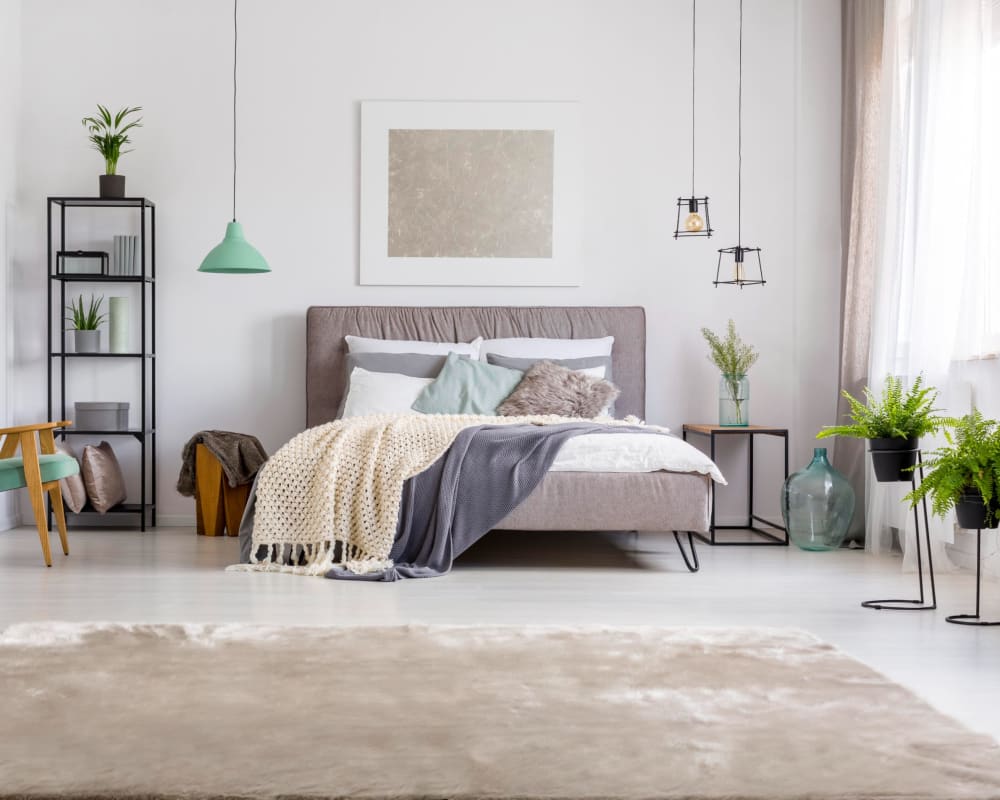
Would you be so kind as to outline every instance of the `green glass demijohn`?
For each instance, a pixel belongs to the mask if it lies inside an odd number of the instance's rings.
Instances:
[[[848,480],[828,462],[826,448],[814,448],[814,458],[807,467],[792,474],[783,485],[781,500],[782,514],[790,539],[803,550],[818,551],[834,550],[840,547],[846,536],[855,508],[855,493]]]

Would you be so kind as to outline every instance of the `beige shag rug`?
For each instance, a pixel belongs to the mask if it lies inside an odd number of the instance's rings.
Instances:
[[[0,634],[0,796],[101,798],[200,797],[459,798],[827,798],[1000,798],[1000,746],[937,712],[903,688],[804,632],[761,629],[574,629],[480,627],[292,628],[188,625],[17,625]]]

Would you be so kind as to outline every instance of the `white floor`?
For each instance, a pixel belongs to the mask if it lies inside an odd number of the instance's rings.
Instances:
[[[944,615],[972,610],[974,585],[971,574],[938,576],[938,611],[900,612],[863,610],[858,602],[872,597],[915,597],[915,575],[900,574],[898,559],[870,557],[861,552],[805,553],[792,548],[699,548],[703,571],[690,575],[684,569],[671,538],[644,534],[637,544],[629,535],[492,533],[459,561],[453,573],[443,578],[382,584],[340,582],[278,574],[225,573],[222,568],[237,558],[235,539],[197,537],[191,529],[159,529],[153,534],[124,531],[71,531],[71,557],[63,557],[53,536],[54,567],[45,569],[34,528],[0,533],[0,626],[23,621],[257,622],[342,625],[420,623],[769,626],[807,629],[914,690],[941,710],[1000,740],[1000,628],[975,629],[946,624]],[[1000,584],[986,582],[983,615],[1000,620]]]

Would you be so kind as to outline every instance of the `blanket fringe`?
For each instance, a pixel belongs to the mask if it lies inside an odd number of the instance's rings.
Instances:
[[[358,546],[343,542],[325,541],[298,544],[283,542],[256,545],[257,549],[265,547],[267,555],[262,559],[258,558],[256,551],[251,554],[251,562],[227,566],[226,571],[237,572],[275,572],[305,576],[323,577],[334,567],[342,567],[352,573],[362,575],[380,572],[390,569],[395,563],[391,560],[371,557]]]

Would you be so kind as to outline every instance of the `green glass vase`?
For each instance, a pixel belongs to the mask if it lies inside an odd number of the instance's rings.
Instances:
[[[783,519],[791,540],[803,550],[816,551],[834,550],[840,547],[846,536],[853,515],[855,504],[855,493],[848,480],[828,462],[826,448],[815,448],[813,460],[806,468],[792,474],[783,485],[781,501]]]
[[[722,374],[720,378],[719,393],[719,426],[734,427],[745,427],[749,425],[749,381],[745,374],[738,375]]]

